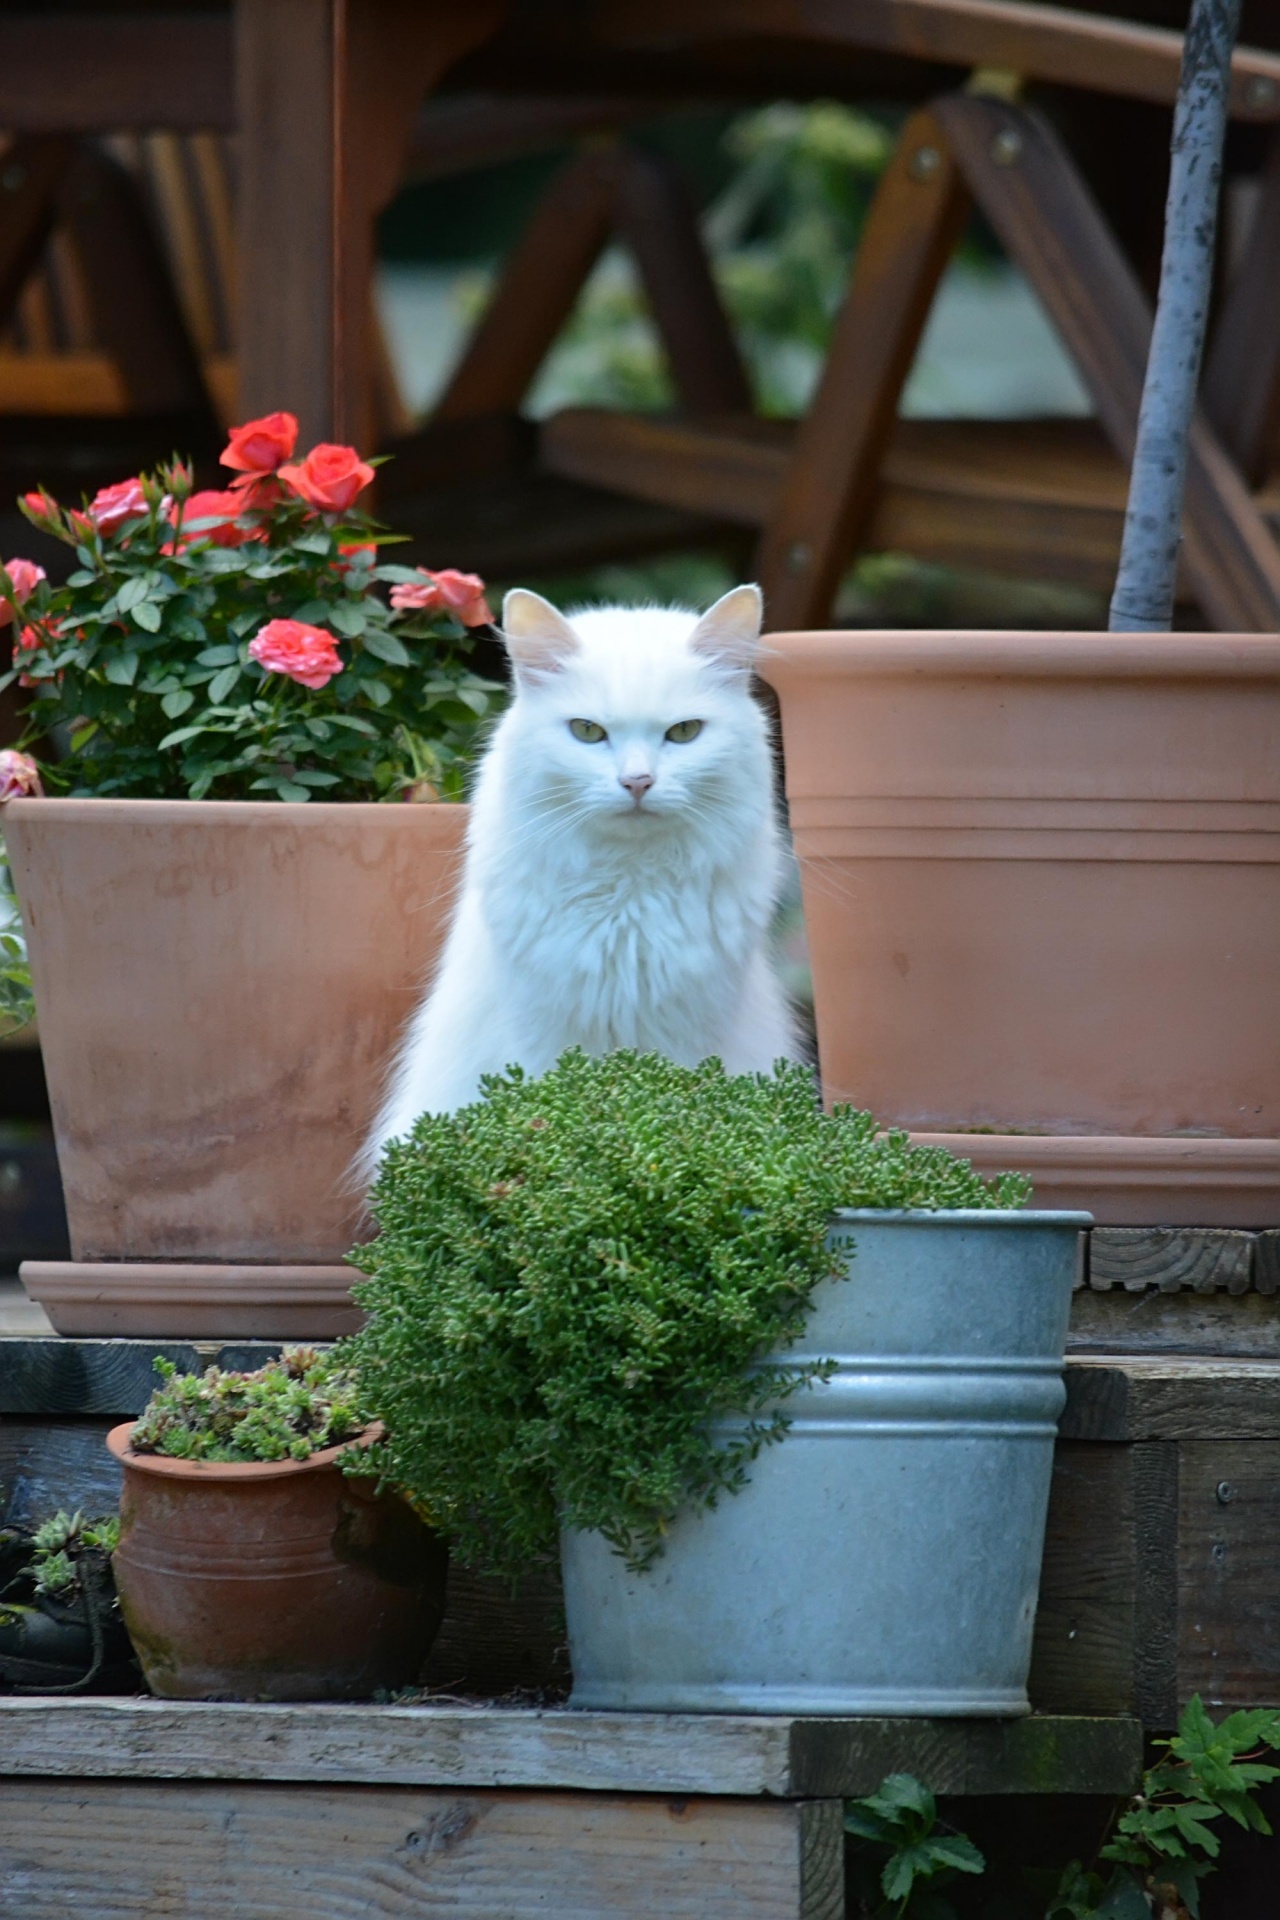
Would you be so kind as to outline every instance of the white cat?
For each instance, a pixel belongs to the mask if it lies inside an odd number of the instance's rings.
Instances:
[[[388,1139],[405,1133],[422,1111],[449,1112],[477,1097],[481,1075],[515,1064],[539,1075],[573,1044],[595,1055],[620,1047],[660,1052],[688,1065],[717,1054],[731,1073],[761,1070],[798,1052],[791,1016],[769,958],[768,935],[780,880],[780,853],[766,721],[749,688],[762,614],[759,589],[744,585],[723,596],[702,618],[682,610],[600,608],[565,617],[536,593],[515,589],[504,600],[503,627],[514,670],[514,699],[495,731],[474,790],[463,886],[435,980],[407,1030],[384,1104],[360,1161],[368,1177]]]

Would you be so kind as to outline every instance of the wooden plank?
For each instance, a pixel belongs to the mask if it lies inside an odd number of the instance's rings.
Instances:
[[[1010,254],[1027,276],[1081,372],[1111,442],[1126,466],[1132,455],[1151,321],[1146,296],[1061,141],[1041,116],[1006,102],[968,94],[947,97],[935,107],[971,189]],[[1188,464],[1184,544],[1186,575],[1206,615],[1224,631],[1274,631],[1280,624],[1280,548],[1201,412],[1192,428]]]
[[[57,194],[74,149],[71,141],[61,135],[35,135],[17,138],[0,156],[0,330],[8,326],[18,299],[47,242],[53,226]],[[3,45],[3,30],[0,26],[0,50]]]
[[[184,415],[204,423],[211,438],[216,428],[200,362],[160,242],[133,176],[102,148],[82,144],[67,175],[60,206],[83,272],[96,337],[114,361],[132,411]]]
[[[0,1771],[10,1776],[37,1774],[70,1778],[203,1779],[330,1784],[376,1780],[385,1785],[471,1789],[578,1789],[599,1792],[840,1798],[872,1791],[887,1771],[914,1771],[937,1793],[1126,1792],[1140,1767],[1140,1735],[1131,1719],[1033,1715],[1015,1722],[863,1718],[815,1721],[778,1716],[611,1713],[433,1706],[228,1704],[97,1698],[27,1700],[0,1697]]]
[[[1132,1447],[1133,1499],[1135,1554],[1133,1701],[1146,1729],[1170,1730],[1175,1727],[1180,1702],[1177,1673],[1179,1610],[1177,1571],[1179,1547],[1179,1448],[1170,1442],[1145,1442]]]
[[[965,68],[987,67],[1100,92],[1173,104],[1180,71],[1182,41],[1179,33],[1047,4],[1020,4],[1015,0],[861,0],[855,9],[844,0],[700,0],[695,8],[685,0],[599,0],[591,13],[592,36],[610,47],[667,52],[748,37],[867,48]],[[1280,56],[1242,46],[1233,58],[1230,112],[1234,118],[1267,121],[1280,119]]]
[[[142,11],[56,12],[30,6],[0,16],[0,126],[15,131],[86,133],[156,128],[232,130],[235,118],[230,19],[219,12]]]
[[[1037,1712],[1113,1713],[1134,1711],[1134,1672],[1136,1556],[1132,1449],[1103,1443],[1060,1442],[1055,1455],[1029,1685],[1031,1703]]]
[[[663,156],[632,148],[625,153],[617,188],[618,233],[633,252],[684,411],[692,415],[751,410],[751,395],[747,376],[703,246],[696,211],[678,168]]]
[[[1210,342],[1202,382],[1203,404],[1223,443],[1250,485],[1262,484],[1280,452],[1280,329],[1274,323],[1280,304],[1280,140],[1273,137],[1268,161],[1261,180],[1259,200],[1240,265],[1229,287]]]
[[[1119,1441],[1177,1439],[1280,1439],[1280,1360],[1177,1356],[1097,1356],[1069,1355],[1066,1372],[1067,1404],[1058,1428],[1062,1438]]]
[[[653,118],[655,104],[652,95],[536,94],[525,97],[504,93],[467,94],[430,100],[414,123],[405,171],[407,181],[437,179],[571,143],[587,135],[611,133],[633,121]]]
[[[613,228],[619,161],[614,152],[591,150],[573,159],[555,176],[502,271],[487,308],[434,412],[437,421],[516,411],[539,366],[568,317]]]
[[[455,1562],[449,1568],[445,1614],[421,1676],[423,1687],[446,1694],[498,1698],[519,1693],[565,1698],[571,1681],[560,1565],[529,1568],[514,1592],[510,1581],[480,1574]]]
[[[1150,1287],[1137,1294],[1115,1289],[1106,1293],[1083,1289],[1074,1296],[1068,1339],[1068,1352],[1109,1352],[1115,1354],[1234,1356],[1247,1360],[1280,1358],[1280,1315],[1273,1300],[1255,1291],[1237,1296],[1228,1294],[1168,1293]]]
[[[62,1508],[72,1512],[78,1507],[90,1514],[109,1514],[118,1507],[123,1471],[105,1447],[105,1436],[114,1421],[21,1421],[8,1417],[0,1419],[0,1516],[12,1523],[40,1523]]]
[[[1272,1296],[1280,1292],[1280,1230],[1270,1229],[1258,1234],[1255,1241],[1254,1258],[1254,1285],[1260,1294]]]
[[[1248,1232],[1225,1229],[1095,1227],[1089,1237],[1088,1287],[1102,1292],[1117,1286],[1135,1292],[1154,1287],[1171,1293],[1187,1288],[1203,1294],[1224,1291],[1234,1295],[1244,1294],[1251,1285],[1254,1236]]]
[[[130,1339],[0,1338],[0,1415],[109,1415],[118,1420],[140,1413],[157,1382],[154,1362],[157,1356],[172,1362],[181,1373],[193,1373],[214,1364],[225,1369],[252,1370],[280,1352],[279,1342],[194,1342]]]
[[[1179,1706],[1198,1691],[1212,1710],[1280,1705],[1280,1443],[1273,1441],[1187,1441],[1180,1446],[1179,1522],[1177,1552],[1177,1693]]]
[[[342,1920],[464,1915],[477,1920],[543,1920],[551,1910],[566,1920],[837,1920],[830,1896],[834,1865],[819,1883],[812,1856],[816,1841],[831,1852],[839,1843],[838,1813],[815,1827],[799,1805],[721,1800],[616,1799],[606,1795],[448,1794],[384,1788],[305,1788],[32,1782],[10,1782],[0,1797],[0,1910],[30,1920],[134,1920],[139,1913],[209,1913],[212,1888],[217,1909],[241,1920]]]
[[[796,436],[780,498],[762,539],[755,570],[765,594],[766,625],[776,630],[818,625],[830,609],[842,573],[863,534],[878,491],[880,467],[893,432],[901,388],[913,361],[937,286],[967,217],[969,201],[943,131],[930,109],[908,120],[891,164],[879,183],[861,237],[849,291],[835,324],[818,390]]]

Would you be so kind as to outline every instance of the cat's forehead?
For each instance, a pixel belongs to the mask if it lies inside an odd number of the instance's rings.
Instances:
[[[713,696],[721,679],[711,662],[688,644],[698,617],[684,610],[597,608],[568,616],[581,644],[556,677],[564,697],[591,698],[595,705],[615,712],[664,714],[673,703],[683,710],[691,698]]]

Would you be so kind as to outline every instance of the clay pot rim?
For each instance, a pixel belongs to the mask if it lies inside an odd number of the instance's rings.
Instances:
[[[455,815],[466,802],[441,800],[400,805],[384,801],[329,801],[289,802],[130,798],[112,796],[48,797],[13,799],[0,805],[0,816],[26,820],[30,817],[71,819],[93,817],[103,821],[150,812],[157,821],[166,818],[229,822],[236,818],[247,823],[275,820],[293,824],[304,818],[330,822],[364,814],[395,817],[402,812],[425,816]]]
[[[163,1477],[199,1481],[259,1481],[283,1478],[330,1466],[348,1449],[370,1447],[384,1434],[381,1421],[375,1421],[353,1438],[316,1452],[304,1460],[291,1459],[267,1462],[219,1462],[183,1460],[156,1454],[134,1452],[128,1441],[137,1419],[130,1419],[112,1428],[106,1437],[106,1445],[115,1458],[129,1468]]]
[[[987,678],[1121,680],[1174,679],[1280,680],[1280,634],[1133,633],[991,630],[813,630],[766,634],[756,666],[765,682],[784,685],[804,677],[840,678],[870,675],[918,678],[922,671]]]

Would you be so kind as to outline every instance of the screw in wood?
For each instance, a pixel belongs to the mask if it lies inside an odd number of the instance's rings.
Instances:
[[[1023,139],[1021,133],[1014,127],[1005,127],[996,134],[991,143],[991,157],[998,166],[1009,166],[1015,164],[1021,155],[1023,147]]]
[[[1236,1497],[1236,1489],[1231,1482],[1225,1480],[1217,1484],[1216,1491],[1216,1498],[1219,1504],[1226,1505],[1230,1504]]]
[[[942,168],[942,155],[936,147],[926,145],[919,148],[911,155],[908,164],[908,175],[916,181],[925,182],[936,178]]]

